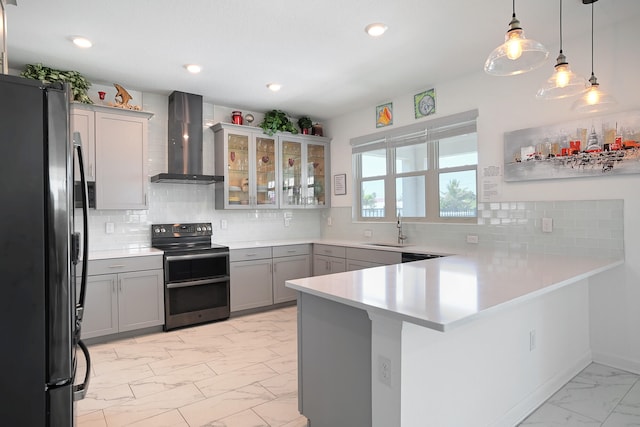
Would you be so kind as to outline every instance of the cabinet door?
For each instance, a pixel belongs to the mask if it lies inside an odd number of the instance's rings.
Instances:
[[[250,144],[250,134],[246,134],[237,132],[225,131],[228,163],[227,174],[225,181],[226,194],[224,208],[247,208],[251,201],[249,191],[251,182],[249,169],[252,164],[252,154]]]
[[[304,205],[303,189],[303,178],[302,174],[304,165],[302,152],[303,148],[302,142],[288,139],[281,140],[281,160],[282,182],[281,207],[301,207]]]
[[[96,172],[96,209],[143,209],[147,207],[147,188],[148,184],[147,161],[147,118],[133,116],[95,112],[96,143],[96,157],[98,162]]]
[[[122,273],[118,274],[118,305],[119,331],[121,332],[164,324],[164,293],[163,270],[151,270]]]
[[[327,274],[342,272],[346,272],[346,263],[344,258],[330,257],[331,256],[314,255],[313,262],[313,275],[316,276]]]
[[[324,207],[327,203],[326,190],[327,173],[326,168],[327,165],[326,148],[325,144],[313,144],[309,143],[306,150],[307,156],[307,163],[306,196],[306,203],[309,207],[314,206]]]
[[[271,259],[264,259],[264,260],[233,262],[230,263],[230,306],[231,312],[270,305],[273,304],[272,279],[272,263]]]
[[[70,115],[71,127],[72,133],[76,132],[80,133],[82,152],[83,150],[83,161],[85,173],[88,181],[95,181],[95,145],[94,116],[94,112],[72,107]],[[78,163],[76,160],[74,163],[74,181],[80,181],[80,173]],[[74,154],[75,157],[75,149]]]
[[[273,295],[274,303],[278,303],[296,300],[297,296],[296,291],[285,286],[285,281],[302,278],[311,276],[310,265],[310,258],[307,254],[302,256],[297,256],[278,258],[274,258],[273,263]]]
[[[82,325],[81,338],[86,339],[106,335],[118,333],[118,317],[117,284],[117,275],[113,274],[105,275],[88,276],[85,300],[85,307]]]
[[[385,264],[376,263],[374,262],[355,260],[347,260],[346,272],[347,271],[353,271],[358,270],[385,265]]]
[[[278,206],[277,199],[277,166],[276,143],[275,139],[271,137],[259,136],[254,136],[255,140],[255,157],[256,189],[254,203],[256,207],[269,208],[275,208]]]

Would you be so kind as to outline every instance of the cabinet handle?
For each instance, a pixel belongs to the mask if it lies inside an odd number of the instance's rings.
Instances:
[[[122,268],[126,266],[123,264],[114,264],[116,265],[111,265],[107,268]]]
[[[257,255],[257,253],[248,253],[244,255],[247,257],[252,257]]]
[[[294,249],[291,250],[287,250],[287,253],[295,253],[298,251]]]
[[[122,279],[121,279],[117,282],[119,282],[119,291],[122,292]]]
[[[278,264],[273,264],[269,267],[271,267],[271,272],[273,273],[277,271],[276,265]]]
[[[114,280],[112,283],[112,293],[115,294],[116,292],[116,283]]]

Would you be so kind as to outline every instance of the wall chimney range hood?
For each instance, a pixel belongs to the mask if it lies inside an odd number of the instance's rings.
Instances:
[[[203,175],[203,127],[202,123],[203,105],[202,96],[175,91],[169,95],[168,112],[168,173],[162,173],[151,177],[151,183],[176,183],[199,184],[210,184],[224,181],[223,176]]]

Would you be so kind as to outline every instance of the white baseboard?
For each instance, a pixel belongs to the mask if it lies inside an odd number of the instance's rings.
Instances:
[[[635,360],[624,358],[610,354],[595,352],[593,352],[592,355],[594,362],[598,363],[640,375],[640,360]]]
[[[572,365],[561,372],[541,385],[528,396],[520,402],[495,422],[490,425],[490,427],[512,427],[517,425],[574,377],[592,362],[592,353],[588,351]]]

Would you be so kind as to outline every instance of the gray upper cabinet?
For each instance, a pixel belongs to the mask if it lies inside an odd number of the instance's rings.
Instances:
[[[148,120],[152,117],[151,113],[94,105],[73,103],[71,115],[72,130],[80,133],[83,147],[83,153],[88,179],[96,181],[96,209],[145,209],[148,205]]]

